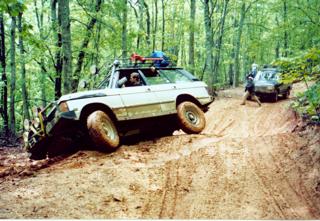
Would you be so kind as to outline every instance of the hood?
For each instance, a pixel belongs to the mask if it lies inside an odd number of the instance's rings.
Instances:
[[[93,97],[100,97],[105,96],[107,95],[106,90],[89,90],[91,91],[87,91],[72,93],[61,96],[57,103],[59,103],[63,101],[78,99],[81,99]]]

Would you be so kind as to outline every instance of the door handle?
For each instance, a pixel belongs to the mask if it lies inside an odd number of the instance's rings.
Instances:
[[[149,88],[147,88],[146,91],[149,92],[152,90]]]

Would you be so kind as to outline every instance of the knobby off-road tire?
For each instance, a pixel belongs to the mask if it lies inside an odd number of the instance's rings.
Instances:
[[[186,133],[191,134],[197,134],[201,132],[205,127],[206,123],[205,118],[205,116],[203,112],[198,106],[191,102],[186,101],[178,105],[177,109],[177,113],[178,121],[182,130]]]
[[[87,119],[87,127],[89,135],[92,140],[96,146],[102,150],[109,151],[111,151],[115,149],[119,146],[120,140],[117,130],[112,120],[111,119],[105,112],[101,111],[96,111],[92,113],[91,113]]]
[[[278,96],[279,94],[277,90],[272,96],[272,100],[273,102],[277,102],[278,100]]]
[[[283,98],[286,99],[290,96],[290,90],[288,90],[284,93],[286,94],[283,94]]]

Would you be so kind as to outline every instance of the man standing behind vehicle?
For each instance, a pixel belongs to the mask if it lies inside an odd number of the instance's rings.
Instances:
[[[247,81],[245,89],[245,93],[243,97],[243,101],[242,101],[241,105],[245,105],[246,101],[249,96],[251,96],[251,98],[257,102],[260,107],[261,105],[261,103],[257,96],[255,94],[254,88],[255,90],[254,81],[253,82],[254,78],[254,77],[253,73],[250,73],[247,77]]]
[[[252,70],[251,74],[252,72],[253,77],[254,79],[256,75],[258,70],[258,64],[257,64],[254,62],[253,61],[251,72]]]

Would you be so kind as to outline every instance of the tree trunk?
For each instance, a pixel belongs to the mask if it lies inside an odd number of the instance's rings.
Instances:
[[[224,3],[222,15],[220,21],[219,34],[217,38],[216,47],[216,53],[214,61],[213,73],[217,76],[219,76],[219,74],[220,58],[222,45],[224,32],[225,19],[227,14],[227,9],[229,1],[230,0],[225,0]]]
[[[164,36],[165,30],[165,11],[164,0],[161,0],[162,6],[162,28],[161,43],[161,50],[164,51],[165,43],[165,34]]]
[[[131,1],[129,1],[130,5],[134,11],[135,16],[138,27],[138,33],[136,41],[136,49],[138,53],[140,51],[138,51],[140,47],[140,32],[142,31],[139,31],[143,28],[141,28],[142,24],[142,20],[139,18],[142,18],[142,16],[139,16],[136,8]],[[138,8],[141,9],[141,7]],[[139,11],[141,11],[140,9]]]
[[[15,32],[16,26],[16,17],[11,17],[12,21],[11,23],[10,38],[11,42],[10,55],[10,65],[11,73],[10,92],[10,108],[9,117],[10,121],[9,125],[10,133],[12,136],[15,136],[15,97],[16,77],[16,71],[15,52],[15,40],[16,30]]]
[[[7,78],[6,71],[6,60],[5,41],[5,37],[4,24],[3,13],[0,13],[0,60],[2,77],[1,78],[3,85],[1,89],[1,114],[3,118],[4,127],[4,131],[5,135],[7,135],[9,131],[8,122],[8,111],[7,107],[8,97]]]
[[[154,0],[155,11],[154,18],[154,22],[153,37],[152,49],[154,52],[156,43],[156,38],[158,27],[158,1],[156,0]]]
[[[150,50],[150,43],[151,45],[150,36],[150,31],[151,21],[150,16],[149,7],[145,1],[143,0],[142,0],[144,7],[146,10],[146,22],[147,30],[146,39],[147,45],[147,49]]]
[[[61,20],[61,26],[62,48],[62,72],[63,92],[65,94],[70,93],[72,90],[72,56],[71,41],[70,20],[69,0],[58,0],[59,4],[58,9],[59,17]]]
[[[128,14],[127,5],[127,0],[123,0],[123,5],[124,3],[123,10],[122,27],[122,57],[123,59],[127,59],[127,19],[128,15],[127,12]]]
[[[94,62],[97,67],[99,67],[100,59],[99,60],[100,47],[101,31],[101,23],[98,23],[97,25],[96,32],[96,36],[98,37],[96,37],[94,46],[96,53],[95,52]]]
[[[212,93],[213,91],[214,74],[213,73],[213,57],[212,53],[213,45],[213,36],[211,19],[210,12],[210,4],[209,0],[204,0],[204,19],[206,36],[205,37],[205,41],[206,59],[207,71],[206,71],[208,78],[208,82],[209,92]]]
[[[58,23],[57,14],[57,10],[56,8],[57,4],[57,0],[51,0],[51,25],[53,32],[53,37],[54,35],[56,49],[55,54],[55,61],[54,65],[56,73],[55,76],[55,98],[56,100],[60,98],[62,94],[61,90],[62,88],[61,81],[62,65],[61,52],[62,42],[61,37],[61,33],[58,29],[58,24],[59,22],[59,27],[61,27],[61,22],[59,17],[59,21]]]
[[[47,104],[46,100],[46,86],[45,82],[46,72],[44,71],[45,63],[44,59],[45,58],[41,57],[40,62],[40,67],[41,75],[40,79],[41,85],[41,95],[42,105],[44,108]],[[40,38],[43,42],[44,40],[43,27],[43,0],[42,2],[40,15],[39,13],[37,5],[37,0],[34,0],[35,11],[36,15],[37,24],[40,35]]]
[[[230,86],[234,86],[235,78],[234,74],[235,72],[235,66],[234,62],[235,58],[235,53],[236,41],[235,34],[231,37],[230,42],[230,44],[234,46],[231,49],[231,51],[230,58],[232,62],[229,65],[228,76],[229,74],[229,84]],[[237,25],[238,21],[237,20],[236,13],[233,13],[233,30],[235,30],[237,29]]]
[[[240,69],[240,63],[239,59],[241,43],[241,39],[244,22],[245,18],[246,10],[246,6],[245,2],[243,2],[241,7],[240,22],[239,20],[238,30],[236,38],[235,56],[234,64],[235,64],[233,76],[234,76],[233,86],[235,87],[239,85]]]
[[[77,63],[75,71],[73,76],[74,76],[72,87],[72,89],[73,91],[77,89],[83,64],[84,59],[85,55],[85,49],[88,47],[89,41],[91,37],[92,31],[97,21],[96,15],[95,17],[91,17],[91,19],[87,26],[86,34],[85,35],[83,39],[80,51],[78,55]],[[101,7],[102,0],[96,0],[95,11],[96,13],[100,11]]]
[[[144,30],[143,25],[143,6],[141,2],[141,0],[140,0],[138,5],[139,13],[137,20],[138,24],[138,29],[137,46],[137,50],[139,54],[140,51],[140,47],[142,42],[142,38]]]
[[[195,64],[194,60],[195,60],[194,54],[195,28],[195,22],[196,4],[196,0],[191,0],[190,9],[190,18],[189,31],[190,29],[189,36],[189,69],[192,74],[196,73],[195,72]]]
[[[280,44],[278,39],[276,39],[275,55],[275,57],[277,60],[280,56]],[[279,21],[277,16],[276,19],[275,18],[277,26],[279,27]]]
[[[284,51],[283,56],[286,57],[288,56],[288,36],[287,25],[288,27],[287,21],[288,23],[287,17],[288,11],[287,4],[287,0],[283,0],[283,17],[285,26],[284,35]]]
[[[26,75],[25,62],[24,45],[23,38],[22,19],[22,13],[20,12],[18,16],[18,21],[19,39],[20,58],[20,65],[22,90],[23,111],[23,120],[26,119],[30,119],[29,110],[28,99],[26,83]]]

